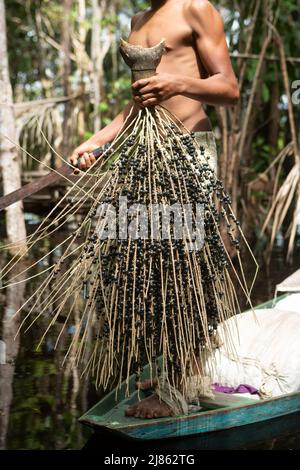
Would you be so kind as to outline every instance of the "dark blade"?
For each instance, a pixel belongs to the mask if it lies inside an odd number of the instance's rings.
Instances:
[[[29,196],[58,181],[65,176],[70,175],[75,171],[70,165],[66,163],[56,170],[56,172],[51,172],[48,174],[39,178],[35,181],[31,182],[16,190],[0,198],[0,211],[4,210],[5,208],[18,201],[24,199]],[[107,148],[107,145],[98,148],[91,152],[96,158],[100,156]]]

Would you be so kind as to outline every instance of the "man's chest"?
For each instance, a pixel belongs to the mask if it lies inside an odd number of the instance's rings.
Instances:
[[[146,13],[140,16],[135,23],[129,38],[129,42],[136,45],[140,45],[144,47],[152,47],[159,43],[163,37],[166,41],[166,49],[170,51],[175,50],[183,46],[191,45],[192,41],[192,31],[190,27],[187,23],[181,11],[171,9],[160,14],[155,14],[151,16]]]

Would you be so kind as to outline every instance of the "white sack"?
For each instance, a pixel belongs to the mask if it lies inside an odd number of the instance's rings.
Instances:
[[[277,302],[274,308],[277,310],[277,309],[282,310],[286,310],[296,312],[300,315],[300,293],[294,293],[296,294],[291,294]]]
[[[209,358],[206,363],[206,373],[212,376],[212,383],[220,383],[225,386],[236,387],[241,384],[247,384],[257,388],[262,397],[272,397],[300,390],[300,317],[299,313],[275,309],[257,309],[254,316],[252,311],[244,313],[234,317],[219,325],[218,330],[222,342],[225,343],[225,331],[229,332],[233,345],[223,345],[216,351],[213,358]]]

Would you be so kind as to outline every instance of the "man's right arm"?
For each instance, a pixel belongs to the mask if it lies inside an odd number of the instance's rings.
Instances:
[[[136,114],[137,110],[137,105],[131,101],[126,105],[123,111],[116,116],[112,121],[112,122],[96,133],[85,142],[75,148],[69,160],[75,167],[77,163],[80,156],[84,158],[81,158],[79,168],[82,169],[86,169],[90,167],[95,161],[95,157],[89,154],[95,149],[104,145],[109,142],[113,141],[122,127],[124,122],[129,114],[133,105],[134,107],[132,117]]]

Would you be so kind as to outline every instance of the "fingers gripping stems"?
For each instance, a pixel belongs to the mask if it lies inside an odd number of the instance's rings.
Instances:
[[[108,157],[109,156],[109,152],[107,152],[109,148],[111,145],[111,143],[106,143],[106,144],[102,146],[97,148],[90,152],[86,152],[83,154],[78,156],[77,162],[72,165],[75,167],[74,174],[78,174],[80,169],[85,169],[87,168],[85,164],[83,166],[83,162],[85,162],[85,159],[90,159],[91,164],[105,153],[106,155],[104,156]]]

